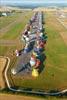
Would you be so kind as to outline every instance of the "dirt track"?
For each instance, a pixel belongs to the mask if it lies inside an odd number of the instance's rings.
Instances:
[[[3,71],[6,63],[6,59],[4,58],[0,58],[0,88],[4,88],[5,86],[5,84],[3,78]]]

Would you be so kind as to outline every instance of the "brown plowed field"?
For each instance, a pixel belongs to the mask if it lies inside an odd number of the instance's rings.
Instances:
[[[0,88],[4,88],[5,86],[4,80],[3,77],[3,71],[6,63],[6,59],[1,57],[0,60]],[[1,100],[1,99],[0,98],[0,100]]]

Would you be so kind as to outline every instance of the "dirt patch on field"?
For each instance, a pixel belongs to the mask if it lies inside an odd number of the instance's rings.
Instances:
[[[5,83],[3,77],[3,71],[6,63],[6,59],[4,58],[0,58],[0,88],[5,88]]]
[[[67,46],[67,33],[65,32],[60,32],[60,34],[64,41]]]
[[[12,95],[8,94],[10,95],[4,94],[0,94],[0,100],[46,100],[44,99],[35,97],[23,96],[16,95]]]

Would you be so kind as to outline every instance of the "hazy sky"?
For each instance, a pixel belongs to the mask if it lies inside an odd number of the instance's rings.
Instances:
[[[5,4],[18,3],[67,3],[67,0],[0,0],[0,3]]]

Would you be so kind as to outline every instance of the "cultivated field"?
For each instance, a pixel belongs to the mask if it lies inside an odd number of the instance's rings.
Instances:
[[[8,94],[10,95],[4,94],[0,94],[0,100],[13,100],[11,99],[16,100],[47,100],[45,99],[34,97],[24,96],[12,95]]]
[[[32,97],[28,96],[22,96],[16,95],[12,95],[8,94],[10,95],[4,94],[0,94],[0,100],[13,100],[11,99],[18,100],[62,100],[62,98],[51,97],[41,98],[30,96]],[[63,97],[63,100],[67,100],[66,98],[64,99]]]
[[[61,15],[58,15],[57,13],[57,19],[59,22],[64,28],[65,29],[67,30],[67,13],[62,13],[61,11]],[[67,32],[63,31],[65,32],[61,31],[63,32],[60,32],[60,34],[67,46]]]
[[[28,12],[26,11],[22,13],[16,13],[10,16],[6,17],[1,17],[0,20],[0,32],[1,36],[0,34],[0,39],[16,39],[23,30],[30,17],[31,15],[32,17],[32,12]]]
[[[21,12],[23,13],[14,13],[13,15],[5,17],[0,17],[0,55],[4,55],[6,56],[10,55],[8,56],[12,55],[12,51],[16,49],[17,48],[21,49],[19,48],[22,47],[23,47],[23,43],[19,42],[22,41],[20,40],[21,38],[21,34],[24,29],[25,26],[28,21],[32,15],[32,12],[28,11],[23,12],[25,11]],[[18,44],[19,43],[19,46]],[[9,52],[11,53],[8,53]]]
[[[1,57],[0,58],[0,88],[5,88],[5,83],[3,77],[3,73],[6,63],[6,59]]]
[[[11,68],[15,66],[18,60],[15,56],[14,54],[13,56],[13,51],[18,48],[22,48],[21,42],[19,45],[14,44],[16,45],[10,46],[0,46],[1,50],[0,48],[0,55],[5,55],[9,57],[10,57],[11,61],[8,72],[10,83],[13,85],[11,86],[15,86],[19,88],[23,87],[23,88],[35,90],[40,90],[51,91],[51,90],[55,91],[62,90],[67,88],[67,46],[65,41],[63,37],[67,32],[67,31],[60,23],[56,18],[56,17],[53,12],[48,12],[44,13],[44,23],[45,21],[44,27],[48,38],[47,39],[46,50],[44,52],[46,56],[46,60],[44,61],[44,65],[40,74],[39,77],[35,78],[31,77],[30,79],[29,77],[25,78],[22,76],[21,77],[17,76],[13,76],[11,73]],[[24,14],[20,21],[19,21],[15,24],[9,28],[8,32],[4,33],[1,37],[1,39],[15,40],[16,39],[21,36],[20,35],[20,34],[23,30],[25,26],[25,25],[30,18],[31,18],[32,14],[32,12],[28,12],[28,14],[26,11],[26,14]],[[17,44],[20,43],[18,42],[20,38],[17,40]],[[61,33],[64,33],[62,37],[61,34]]]

